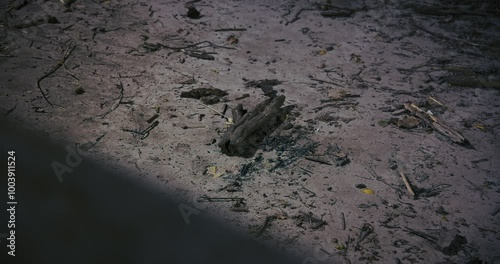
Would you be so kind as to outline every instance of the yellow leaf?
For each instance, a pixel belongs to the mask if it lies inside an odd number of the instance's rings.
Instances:
[[[479,128],[477,129],[484,130],[486,127],[484,125],[478,124],[474,124],[474,127]]]
[[[317,52],[319,53],[317,54],[322,55],[324,55],[328,52],[325,50],[321,50]]]
[[[362,192],[366,194],[371,194],[369,195],[374,194],[376,193],[371,189],[369,188],[363,188],[365,189],[361,189]]]
[[[342,244],[338,244],[340,245],[336,245],[336,249],[341,251],[346,249],[346,247]]]
[[[225,170],[221,170],[221,171],[215,166],[209,166],[211,167],[207,167],[206,172],[207,174],[211,175],[215,178],[217,178],[221,176],[225,173]]]

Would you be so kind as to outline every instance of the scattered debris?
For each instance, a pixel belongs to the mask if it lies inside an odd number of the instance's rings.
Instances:
[[[341,151],[339,151],[333,154],[335,158],[335,163],[336,167],[341,167],[346,165],[350,163],[350,159],[348,158],[347,154]]]
[[[74,93],[78,95],[84,94],[85,92],[85,90],[81,87],[79,87],[75,89]]]
[[[182,92],[180,96],[182,98],[189,98],[200,99],[204,104],[209,105],[215,104],[219,102],[222,98],[223,97],[227,95],[228,93],[222,90],[215,88],[198,88],[188,91]]]
[[[276,97],[277,91],[274,90],[274,86],[279,85],[283,82],[276,79],[267,79],[255,81],[249,81],[245,79],[244,80],[246,81],[245,86],[248,87],[254,87],[259,88],[263,91],[264,95],[268,96],[272,98]]]
[[[355,247],[354,247],[356,251],[360,250],[360,243],[369,235],[374,231],[373,227],[369,224],[368,223],[364,223],[360,229],[360,232],[357,238],[355,243]]]
[[[136,134],[141,135],[141,138],[139,139],[143,140],[149,136],[149,132],[159,124],[159,121],[157,120],[148,127],[145,129],[141,131],[142,130],[138,130],[126,129],[122,128],[122,131],[129,132]]]
[[[327,224],[327,222],[315,216],[311,213],[300,213],[300,214],[293,217],[295,224],[300,227],[306,228],[307,227],[303,226],[307,224],[310,229],[318,229],[323,226]]]
[[[197,19],[201,18],[201,16],[200,11],[199,11],[193,6],[188,6],[187,9],[188,7],[187,13],[187,17],[188,17],[192,19]]]

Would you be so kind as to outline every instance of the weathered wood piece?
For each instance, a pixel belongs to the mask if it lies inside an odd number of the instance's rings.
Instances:
[[[226,132],[218,145],[224,154],[232,156],[250,157],[254,155],[258,147],[258,143],[262,141],[264,137],[272,133],[283,120],[283,111],[281,108],[285,100],[285,96],[282,95],[277,97],[268,99],[260,103],[251,111],[239,117],[238,116],[242,113],[241,109],[236,110],[239,114],[235,117],[234,123]]]
[[[430,126],[442,134],[449,138],[452,142],[469,148],[473,148],[469,141],[464,137],[457,131],[451,128],[446,124],[435,116],[429,114],[423,110],[413,103],[405,103],[403,107],[409,111],[420,118]]]

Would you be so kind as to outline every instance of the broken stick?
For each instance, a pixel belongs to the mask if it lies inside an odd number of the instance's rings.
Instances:
[[[413,103],[404,103],[405,110],[406,109],[423,120],[425,122],[439,132],[447,137],[455,143],[466,147],[473,148],[469,141],[457,131],[451,128],[435,116],[430,114],[423,110]]]
[[[316,162],[323,164],[329,165],[333,165],[329,161],[324,158],[316,156],[304,156],[305,159],[308,160]]]
[[[345,216],[343,212],[341,214],[342,226],[342,230],[345,230],[346,228],[345,220]]]
[[[411,194],[412,198],[415,198],[415,193],[412,188],[407,178],[401,169],[399,172],[407,189],[410,194]]]

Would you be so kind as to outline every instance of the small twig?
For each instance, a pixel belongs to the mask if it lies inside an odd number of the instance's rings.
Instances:
[[[310,194],[309,198],[310,197],[315,197],[316,195],[317,194],[303,186],[302,187],[302,188],[298,190],[301,190],[305,192],[306,193]]]
[[[415,193],[412,188],[407,178],[401,169],[400,171],[399,169],[399,172],[407,189],[410,194],[411,194],[412,198],[415,198]]]
[[[245,31],[248,29],[244,28],[222,28],[214,30],[216,32],[220,32],[235,31]]]
[[[491,229],[480,227],[477,228],[483,231],[494,232],[492,233],[500,234],[500,231],[498,230]]]
[[[72,77],[78,81],[80,80],[74,75],[74,74],[69,71],[64,63],[62,64],[66,72]]]
[[[244,201],[244,198],[236,197],[210,197],[206,195],[204,195],[197,199],[198,202],[208,201],[209,202],[225,202],[229,201],[242,202]]]
[[[158,45],[162,47],[179,51],[183,49],[187,49],[199,46],[200,44],[202,44],[206,43],[210,46],[214,48],[220,48],[231,49],[235,49],[237,48],[222,46],[216,45],[209,41],[203,41],[199,42],[185,46],[175,47],[170,46],[159,43],[153,45]],[[199,48],[201,47],[197,47]]]
[[[345,87],[337,83],[332,81],[328,81],[320,79],[314,78],[310,78],[310,80],[322,83],[325,83],[335,85],[341,87]]]
[[[408,227],[405,227],[407,232],[411,234],[415,235],[427,240],[428,241],[434,244],[436,244],[437,238],[435,237],[420,231],[415,230]]]
[[[398,189],[389,184],[385,181],[378,175],[376,173],[373,169],[373,168],[369,167],[370,171],[375,178],[377,180],[383,183],[389,187],[397,191],[399,191]]]
[[[143,140],[149,136],[149,132],[159,124],[159,121],[157,120],[145,129],[141,131],[136,130],[126,129],[122,128],[122,131],[129,132],[141,135],[141,138],[139,139]]]
[[[228,117],[223,113],[203,103],[202,104],[202,105],[209,109],[210,110],[211,110],[217,114],[225,118],[227,122],[232,122],[230,118]],[[224,110],[228,109],[227,108],[225,104],[225,108]]]
[[[48,102],[50,106],[54,107],[55,104],[51,103],[44,92],[40,85],[41,81],[49,76],[59,69],[60,67],[64,65],[65,61],[66,61],[77,46],[77,45],[72,46],[71,48],[71,43],[67,48],[64,54],[64,56],[52,69],[37,80],[36,84],[42,95],[44,99]],[[63,106],[57,105],[58,106],[62,107]]]
[[[334,103],[331,103],[322,105],[312,109],[313,110],[316,112],[317,112],[325,108],[330,107],[336,107],[346,105],[356,106],[360,103],[354,102],[338,102]]]
[[[103,134],[99,136],[95,141],[90,144],[86,146],[79,146],[76,142],[75,145],[76,149],[80,149],[84,151],[88,151],[89,150],[98,144],[105,135],[106,134]]]
[[[341,214],[342,228],[342,230],[345,230],[346,229],[345,216],[343,212]]]
[[[123,99],[124,95],[124,88],[122,83],[120,79],[118,77],[119,84],[117,85],[120,89],[120,94],[115,100],[117,99],[118,100],[107,112],[97,117],[101,118],[101,119],[105,117],[110,113],[116,109],[121,103]]]
[[[306,174],[310,175],[315,174],[313,172],[309,170],[302,167],[299,168],[304,171]]]
[[[147,123],[150,123],[153,122],[157,117],[158,119],[159,115],[157,112],[156,114],[152,116],[152,117],[147,120]]]
[[[466,180],[467,182],[473,186],[474,187],[469,189],[473,190],[481,192],[480,193],[481,198],[484,199],[483,197],[484,193],[481,187],[478,186],[469,180]]]
[[[442,107],[446,108],[447,110],[447,107],[442,103],[438,101],[438,100],[431,96],[428,96],[428,99],[433,102],[437,104]]]
[[[144,130],[142,131],[143,135],[141,138],[141,140],[142,140],[149,136],[149,132],[159,124],[159,121],[157,120],[148,127]]]
[[[16,108],[17,107],[17,103],[14,105],[15,106],[9,109],[5,107],[2,105],[0,105],[3,109],[7,110],[7,111],[4,116],[6,116],[13,112]]]
[[[256,237],[257,237],[261,236],[268,227],[270,227],[271,222],[277,219],[277,217],[275,216],[268,216],[265,221],[263,225],[261,226],[257,232]]]
[[[187,125],[183,126],[180,128],[185,129],[192,129],[201,128],[205,128],[207,127],[203,125],[195,126],[185,126]]]
[[[240,100],[251,96],[248,94],[244,94],[239,97],[235,98],[235,100]]]
[[[306,8],[302,8],[295,14],[294,18],[287,23],[285,24],[290,24],[295,22],[300,19],[300,14],[304,11],[313,11],[316,9]]]
[[[305,159],[308,160],[316,162],[323,164],[330,165],[332,165],[329,161],[321,157],[309,156],[304,156]]]
[[[369,235],[374,231],[373,227],[370,224],[366,223],[364,224],[363,224],[360,230],[360,232],[357,239],[355,243],[355,251],[356,251],[360,249],[360,243]]]

